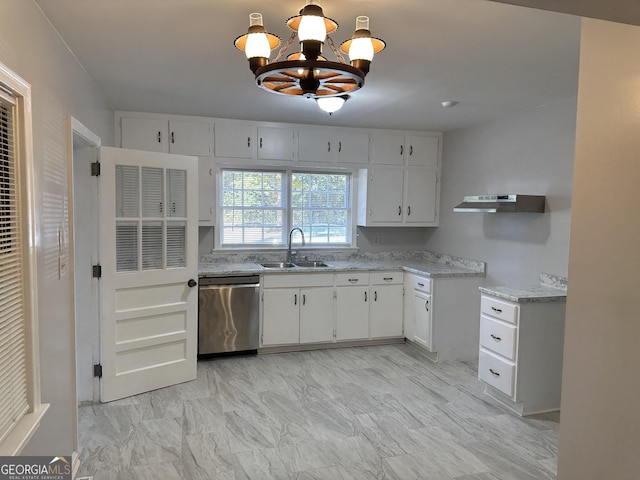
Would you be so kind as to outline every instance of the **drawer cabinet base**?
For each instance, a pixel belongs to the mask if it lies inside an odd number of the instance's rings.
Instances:
[[[525,404],[521,402],[516,402],[511,398],[503,394],[503,393],[487,384],[485,384],[485,394],[486,394],[510,410],[521,416],[527,416],[559,411],[560,407],[537,410],[526,409]]]

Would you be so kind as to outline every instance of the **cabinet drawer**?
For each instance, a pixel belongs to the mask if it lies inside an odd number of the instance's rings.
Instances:
[[[296,288],[300,287],[333,286],[334,274],[312,274],[294,273],[292,274],[265,274],[262,278],[262,283],[264,288],[275,288],[292,287]]]
[[[414,276],[412,276],[410,283],[408,286],[414,290],[415,290],[427,293],[431,293],[431,281],[429,278]]]
[[[488,384],[512,398],[514,393],[515,365],[499,358],[481,349],[479,353],[478,372],[478,378]]]
[[[481,313],[492,316],[513,324],[517,324],[518,314],[518,305],[498,300],[492,297],[486,296],[481,296]]]
[[[369,272],[352,272],[350,273],[339,273],[335,275],[336,282],[336,286],[361,285],[369,285]]]
[[[395,271],[387,271],[383,272],[370,272],[370,281],[372,285],[389,284],[399,284],[403,283],[403,272]]]
[[[490,318],[482,315],[480,325],[480,346],[499,354],[511,360],[515,360],[516,346],[516,327]]]

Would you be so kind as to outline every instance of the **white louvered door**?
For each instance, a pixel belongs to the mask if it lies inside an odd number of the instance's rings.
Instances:
[[[102,268],[102,289],[101,356],[103,371],[101,382],[101,400],[105,402],[195,379],[196,375],[198,289],[189,285],[189,280],[197,280],[198,170],[197,158],[157,153],[102,147],[100,151],[101,174],[100,257]]]

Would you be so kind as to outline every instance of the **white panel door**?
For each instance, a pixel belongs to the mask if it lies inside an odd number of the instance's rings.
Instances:
[[[263,293],[262,346],[276,345],[297,344],[300,340],[299,315],[300,296],[298,288],[268,289],[264,288]]]
[[[427,224],[436,222],[437,192],[437,169],[428,168],[410,167],[405,172],[406,182],[405,180],[404,221],[408,224]]]
[[[369,286],[364,286],[348,287],[337,287],[336,312],[336,340],[369,339]]]
[[[395,337],[400,337],[403,333],[403,285],[377,285],[370,288],[370,338]]]
[[[367,193],[368,197],[368,220],[374,224],[378,222],[383,223],[401,223],[403,220],[403,186],[404,172],[402,168],[384,167],[378,167],[371,170],[368,187],[370,189]]]
[[[420,291],[414,290],[413,296],[415,312],[415,325],[414,340],[419,343],[425,346],[432,351],[434,350],[432,343],[432,316],[431,295]]]
[[[205,156],[209,156],[211,152],[211,146],[213,142],[212,124],[208,121],[197,121],[171,120],[169,123],[169,149],[170,153],[184,155]]]
[[[101,400],[105,402],[195,379],[196,375],[198,291],[195,287],[197,276],[198,246],[198,203],[197,158],[157,153],[101,147],[100,160],[102,169],[100,191],[100,259],[102,267],[101,334],[101,360],[103,371],[101,382]]]
[[[282,160],[289,161],[293,160],[294,152],[294,131],[290,128],[282,128],[258,127],[258,158],[265,160]]]
[[[168,124],[166,120],[154,118],[137,118],[121,117],[121,147],[131,149],[159,152],[168,152]]]

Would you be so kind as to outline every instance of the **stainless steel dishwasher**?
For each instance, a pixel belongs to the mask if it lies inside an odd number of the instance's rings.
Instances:
[[[198,356],[234,352],[257,352],[259,340],[259,276],[207,277],[200,279],[199,298],[199,327]]]

